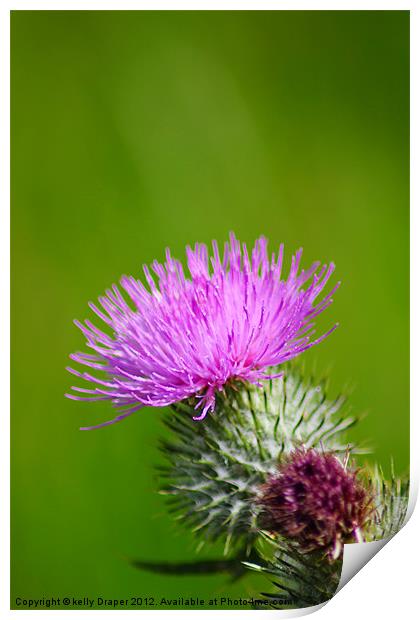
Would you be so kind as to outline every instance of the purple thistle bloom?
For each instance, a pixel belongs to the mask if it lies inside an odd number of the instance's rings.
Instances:
[[[333,454],[298,448],[279,464],[278,472],[270,478],[262,488],[259,502],[263,508],[263,523],[264,527],[298,543],[303,552],[318,550],[325,552],[331,561],[336,559],[341,555],[344,543],[353,541],[362,542],[362,529],[371,517],[374,510],[373,498],[370,490],[366,489],[357,478],[357,471],[352,471]]]
[[[70,372],[94,385],[91,389],[72,387],[77,394],[66,394],[76,400],[111,400],[115,406],[124,408],[114,420],[98,425],[103,426],[119,421],[144,406],[166,406],[189,397],[196,397],[199,414],[195,419],[202,420],[215,406],[215,395],[229,383],[240,381],[258,384],[261,380],[280,376],[269,372],[269,368],[286,362],[323,340],[337,325],[320,337],[311,341],[313,321],[332,301],[332,296],[339,284],[316,305],[315,300],[324,288],[334,269],[333,264],[323,266],[317,274],[320,263],[316,262],[307,270],[298,272],[302,249],[293,256],[288,277],[281,280],[283,246],[269,260],[266,238],[257,239],[250,257],[245,244],[241,245],[231,232],[230,243],[225,244],[223,258],[219,253],[217,243],[213,241],[213,256],[209,259],[207,245],[197,243],[193,249],[186,248],[189,277],[185,276],[181,263],[173,258],[167,248],[165,265],[154,261],[152,267],[157,283],[147,266],[143,267],[149,289],[133,277],[122,276],[121,285],[131,301],[131,306],[115,285],[99,301],[101,309],[90,303],[90,307],[106,324],[111,335],[100,330],[87,319],[84,324],[75,321],[87,339],[87,345],[94,353],[76,353],[70,356],[72,360],[104,373],[101,378],[69,368]]]

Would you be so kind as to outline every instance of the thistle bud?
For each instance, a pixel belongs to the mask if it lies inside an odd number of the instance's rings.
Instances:
[[[325,553],[332,562],[341,555],[344,542],[363,542],[362,532],[371,517],[374,510],[373,495],[357,478],[357,471],[352,470],[335,455],[311,449],[298,448],[282,460],[277,471],[262,487],[259,501],[263,509],[262,521],[265,528],[278,533],[298,544],[303,553],[318,550]]]

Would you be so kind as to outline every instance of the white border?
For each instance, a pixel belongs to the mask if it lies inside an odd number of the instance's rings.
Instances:
[[[0,305],[1,343],[1,376],[2,412],[0,465],[2,478],[0,514],[2,543],[1,550],[0,608],[3,618],[32,612],[9,610],[10,586],[10,560],[9,543],[10,539],[9,498],[10,449],[9,442],[10,423],[8,414],[10,401],[9,364],[10,339],[8,326],[10,321],[9,272],[10,268],[9,215],[10,174],[9,107],[9,67],[10,57],[9,10],[16,10],[261,10],[411,10],[411,111],[420,110],[419,83],[419,40],[420,35],[418,11],[415,1],[382,1],[324,2],[308,1],[282,2],[220,1],[181,1],[171,0],[151,2],[122,1],[118,2],[85,0],[84,2],[43,2],[17,1],[11,6],[2,5],[0,29],[2,96],[0,131],[3,156],[0,169],[1,213],[0,238],[0,263],[2,270],[2,301]],[[352,581],[350,587],[346,587],[319,612],[317,617],[324,620],[349,619],[362,612],[364,617],[375,616],[390,618],[397,614],[409,619],[417,613],[418,567],[420,556],[420,517],[418,509],[401,534],[397,535]],[[420,316],[419,290],[417,284],[420,271],[419,248],[419,184],[416,175],[420,163],[418,154],[419,132],[418,115],[411,113],[411,316],[415,319]],[[415,389],[419,376],[418,347],[420,343],[418,320],[411,323],[411,461],[411,510],[413,509],[418,490],[420,463],[420,424],[418,420],[420,400]],[[251,611],[229,611],[229,618],[253,614],[253,618],[270,616],[285,617],[284,611]],[[90,619],[104,613],[100,611],[59,610],[54,613],[80,617],[84,615]],[[171,612],[179,617],[189,612],[184,610],[142,610],[137,613],[152,614],[155,619]],[[225,611],[191,610],[195,615],[212,617]],[[108,611],[108,618],[125,617],[126,611]],[[39,611],[37,617],[49,616],[48,612]],[[391,359],[390,364],[399,363]]]
[[[2,10],[0,28],[1,89],[3,94],[1,110],[0,129],[2,152],[0,172],[1,211],[0,232],[0,261],[2,285],[0,290],[2,294],[0,305],[0,358],[1,370],[0,374],[2,402],[1,414],[2,419],[0,439],[1,445],[0,453],[1,497],[0,511],[1,525],[1,573],[3,577],[0,581],[0,609],[8,609],[10,597],[10,498],[10,445],[9,441],[10,433],[10,334],[9,330],[10,320],[10,240],[9,236],[10,220],[9,202],[10,190],[10,157],[9,120],[10,116],[9,61],[9,23],[4,18],[5,11]]]
[[[122,0],[118,3],[113,0],[74,0],[57,3],[50,0],[37,2],[33,0],[16,0],[13,4],[9,3],[7,10],[150,10],[267,10],[296,10],[300,11],[307,10],[335,10],[339,11],[352,10],[413,10],[415,6],[415,0],[365,0],[339,1],[295,0],[263,0],[259,2],[252,0],[182,0]]]

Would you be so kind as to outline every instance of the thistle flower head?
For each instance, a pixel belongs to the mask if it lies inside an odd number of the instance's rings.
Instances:
[[[262,237],[257,240],[251,253],[231,234],[221,257],[217,244],[213,241],[213,256],[209,259],[207,245],[199,244],[186,250],[189,276],[185,276],[182,264],[167,251],[164,266],[156,261],[152,265],[153,276],[148,267],[143,266],[148,287],[133,277],[123,277],[120,284],[126,295],[115,286],[99,299],[100,307],[89,305],[108,328],[108,332],[100,330],[89,321],[77,324],[85,336],[92,353],[77,353],[70,356],[74,361],[103,372],[101,377],[69,368],[70,372],[90,382],[90,388],[72,387],[76,394],[66,395],[76,400],[111,400],[115,406],[124,408],[116,418],[99,426],[111,424],[129,415],[143,406],[166,406],[190,397],[196,398],[197,419],[203,419],[208,410],[214,410],[216,393],[230,382],[240,381],[258,384],[261,380],[278,376],[270,374],[269,368],[286,362],[324,339],[336,326],[316,339],[312,339],[314,320],[332,301],[332,296],[338,285],[320,301],[315,302],[335,269],[333,264],[322,266],[317,261],[307,271],[299,269],[302,249],[293,256],[289,273],[282,279],[283,246],[269,258],[266,239]]]
[[[299,448],[286,457],[279,467],[276,475],[271,476],[263,487],[259,501],[264,510],[263,519],[267,528],[297,543],[304,552],[319,550],[325,552],[330,560],[337,559],[341,553],[345,542],[362,541],[362,530],[374,511],[372,493],[357,479],[357,472],[349,470],[334,454]]]

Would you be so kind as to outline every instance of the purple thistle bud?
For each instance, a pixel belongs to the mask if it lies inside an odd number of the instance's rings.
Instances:
[[[215,395],[229,383],[239,381],[259,384],[260,380],[281,376],[267,371],[271,367],[284,363],[323,340],[336,326],[312,341],[314,320],[332,301],[332,296],[339,283],[321,301],[315,302],[335,269],[333,264],[322,266],[317,261],[307,270],[298,271],[302,249],[293,256],[288,277],[281,279],[283,247],[269,259],[265,237],[257,239],[250,257],[245,244],[241,245],[232,232],[229,243],[225,243],[224,254],[220,256],[217,243],[213,241],[213,256],[209,259],[207,245],[197,243],[193,249],[186,248],[189,277],[185,277],[182,265],[167,252],[164,266],[156,261],[152,265],[153,276],[146,265],[144,271],[149,289],[139,280],[125,276],[121,278],[121,286],[130,299],[132,305],[115,285],[99,300],[100,308],[90,303],[91,308],[106,324],[108,333],[99,329],[88,320],[76,323],[86,338],[92,353],[74,353],[70,359],[104,373],[99,377],[69,368],[71,373],[91,383],[90,389],[73,387],[76,394],[66,394],[76,400],[111,400],[114,405],[123,409],[116,418],[99,426],[109,425],[126,417],[143,406],[166,406],[190,397],[197,398],[196,409],[202,409],[196,419],[201,421],[215,406]]]
[[[363,542],[362,531],[374,512],[373,494],[357,479],[357,471],[352,471],[333,454],[299,448],[287,456],[281,463],[276,474],[271,476],[262,488],[259,502],[263,509],[262,518],[264,528],[276,532],[298,544],[304,553],[317,550],[325,552],[332,562],[341,555],[344,542]]]

